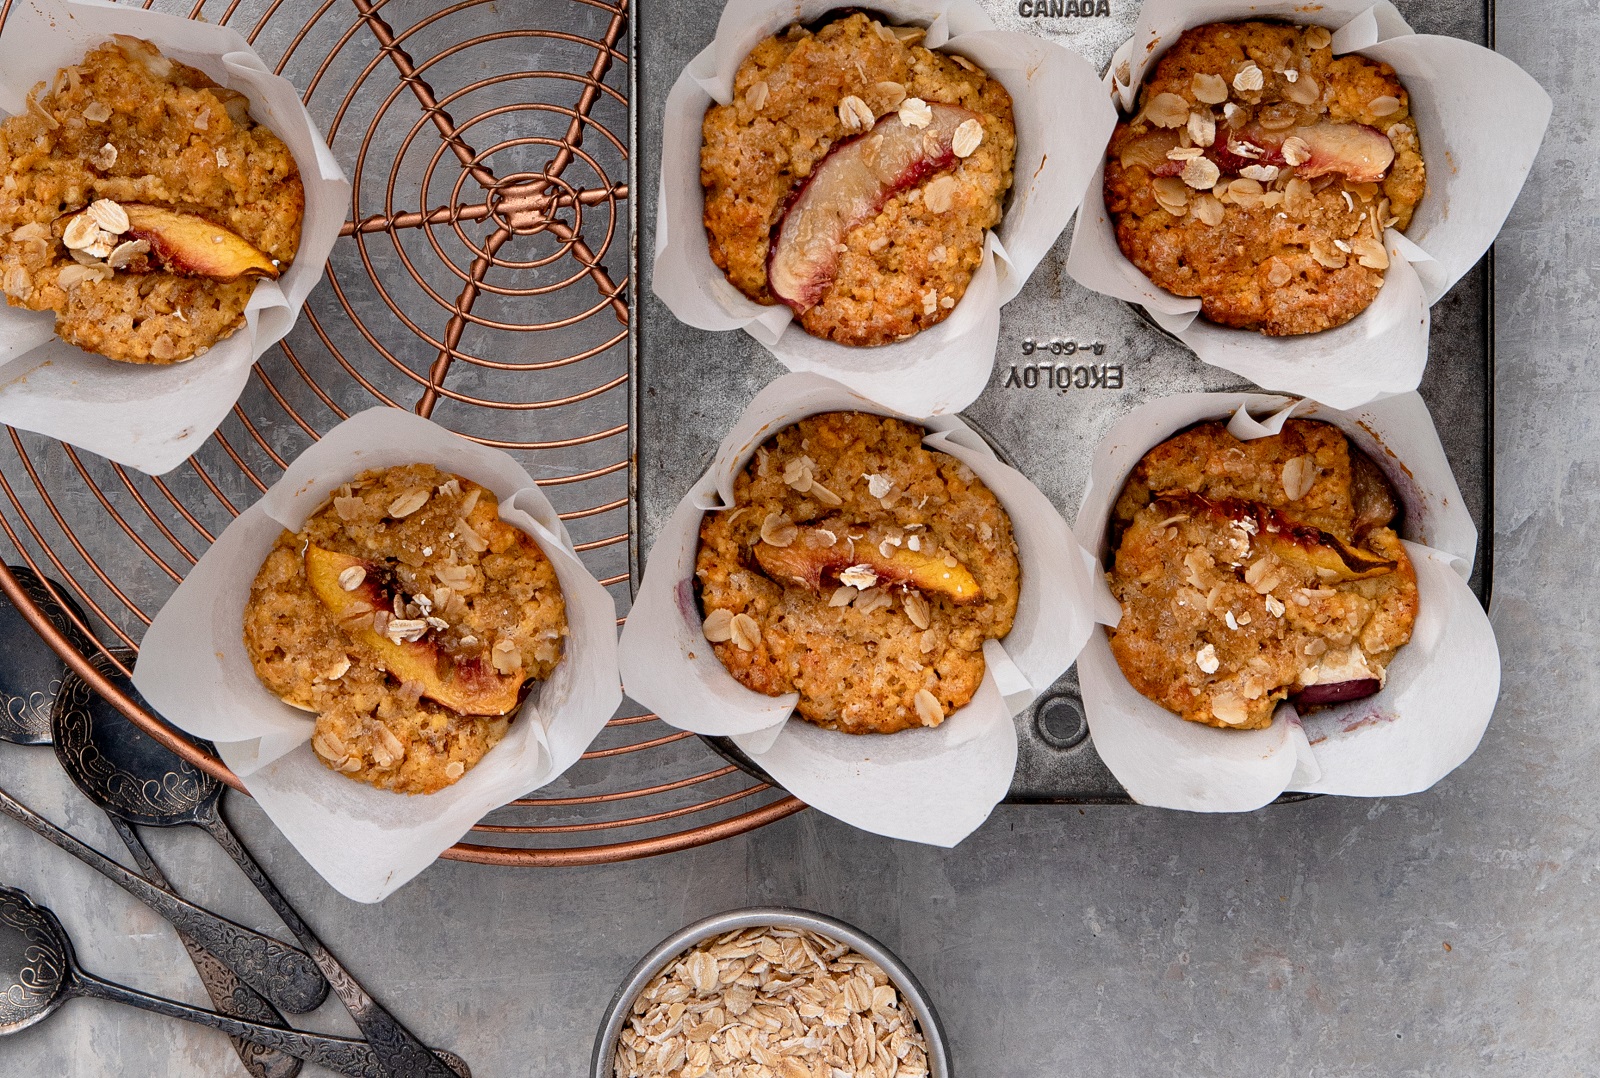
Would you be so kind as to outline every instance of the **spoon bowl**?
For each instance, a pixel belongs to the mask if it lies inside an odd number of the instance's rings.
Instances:
[[[95,804],[127,822],[144,826],[165,827],[202,823],[217,815],[224,784],[162,746],[80,678],[68,677],[51,715],[51,732],[57,759],[74,784]],[[142,698],[101,655],[94,664],[142,703]]]
[[[22,745],[41,745],[51,742],[51,710],[69,668],[4,594],[0,592],[0,647],[6,659],[0,666],[0,740]],[[83,635],[40,578],[26,567],[8,566],[9,571],[56,629],[75,642],[82,642]],[[82,614],[60,585],[52,585],[74,614],[82,621]]]
[[[70,971],[73,961],[66,933],[50,911],[34,905],[23,892],[0,887],[0,1037],[15,1033],[41,1022],[61,1006],[68,997]]]

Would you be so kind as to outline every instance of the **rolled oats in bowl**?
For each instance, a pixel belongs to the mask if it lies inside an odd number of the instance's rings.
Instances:
[[[758,1078],[919,1078],[949,1074],[949,1062],[937,1018],[915,978],[876,941],[839,921],[798,910],[754,909],[718,915],[691,926],[662,943],[641,962],[618,995],[595,1047],[594,1078],[696,1078],[703,1075]]]

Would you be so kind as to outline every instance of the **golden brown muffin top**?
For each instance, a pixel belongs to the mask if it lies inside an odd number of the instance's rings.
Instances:
[[[1384,228],[1406,229],[1427,184],[1408,95],[1390,67],[1354,54],[1334,57],[1327,29],[1263,22],[1211,24],[1186,31],[1163,56],[1140,89],[1138,113],[1118,124],[1108,149],[1104,193],[1122,251],[1153,282],[1176,295],[1201,298],[1203,316],[1219,324],[1277,335],[1310,333],[1344,324],[1375,299],[1388,264]]]
[[[291,152],[274,133],[250,119],[246,97],[213,83],[203,72],[167,58],[145,40],[118,36],[30,91],[28,110],[0,123],[0,287],[11,306],[54,311],[58,336],[82,348],[124,362],[166,364],[191,359],[244,324],[243,311],[261,275],[276,276],[297,254],[304,207],[303,187]],[[107,208],[99,244],[72,232],[90,207]],[[235,256],[218,261],[216,251]]]
[[[800,203],[806,187],[852,143],[882,139],[903,120],[925,134],[941,129],[930,110],[941,106],[961,110],[974,125],[938,154],[864,196],[868,209],[845,215],[854,223],[830,241],[831,264],[816,268],[820,298],[796,314],[806,332],[846,344],[877,345],[903,338],[943,321],[961,298],[982,259],[984,231],[1000,221],[1002,201],[1011,184],[1016,141],[1010,97],[1003,86],[969,61],[922,47],[919,27],[888,27],[858,12],[813,30],[796,25],[758,44],[735,73],[735,101],[708,109],[703,124],[701,179],[705,192],[704,219],[713,260],[736,288],[760,304],[784,302],[769,286],[769,256],[791,209]]]
[[[970,700],[984,674],[983,641],[1006,636],[1015,616],[1021,572],[1009,518],[991,491],[959,459],[923,447],[924,429],[896,419],[856,412],[817,414],[780,431],[762,445],[736,482],[733,507],[704,516],[695,566],[708,637],[720,661],[741,684],[766,695],[800,694],[796,715],[820,726],[854,733],[889,732],[937,724]]]
[[[1202,423],[1154,447],[1133,469],[1116,504],[1110,528],[1114,556],[1107,581],[1122,606],[1122,621],[1108,633],[1117,663],[1137,691],[1186,719],[1218,727],[1251,729],[1269,726],[1278,701],[1293,697],[1307,706],[1366,695],[1380,688],[1393,655],[1410,637],[1418,606],[1415,572],[1392,527],[1399,505],[1375,464],[1351,448],[1343,433],[1327,423],[1291,419],[1279,435],[1242,442],[1221,423]]]
[[[552,563],[531,537],[499,519],[496,497],[485,488],[424,463],[364,472],[340,488],[296,533],[282,533],[252,584],[244,622],[244,639],[257,676],[281,700],[318,715],[313,748],[327,767],[398,793],[429,793],[459,779],[503,734],[529,683],[546,679],[560,660],[567,631],[565,605]]]

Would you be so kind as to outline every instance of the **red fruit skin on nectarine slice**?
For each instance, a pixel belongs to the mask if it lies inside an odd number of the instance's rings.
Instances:
[[[768,285],[775,296],[798,313],[804,313],[821,299],[833,282],[839,259],[838,247],[851,229],[875,215],[897,193],[915,187],[932,175],[951,167],[957,159],[951,144],[957,127],[977,114],[956,106],[931,103],[932,119],[924,128],[907,125],[894,113],[885,116],[869,131],[835,144],[795,193],[777,225],[768,256]]]

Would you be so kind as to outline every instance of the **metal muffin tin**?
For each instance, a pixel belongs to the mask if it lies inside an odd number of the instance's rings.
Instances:
[[[775,927],[808,930],[843,943],[877,963],[887,973],[915,1015],[926,1042],[930,1078],[950,1078],[952,1067],[949,1045],[934,1004],[916,977],[895,954],[874,938],[845,922],[817,913],[790,907],[749,907],[712,915],[681,929],[658,944],[629,973],[608,1006],[595,1042],[591,1065],[591,1078],[614,1078],[614,1055],[618,1038],[639,992],[672,960],[704,940],[749,927]]]
[[[1255,388],[1229,372],[1206,365],[1131,306],[1084,289],[1065,274],[1070,225],[1018,297],[1003,309],[995,367],[984,393],[964,413],[1013,464],[1037,484],[1070,522],[1082,498],[1092,449],[1114,421],[1147,401],[1177,393]],[[763,348],[743,332],[709,333],[680,324],[649,291],[649,256],[656,238],[654,200],[640,207],[641,284],[635,349],[637,469],[634,573],[639,575],[655,532],[714,457],[717,441],[757,391],[784,370]],[[1421,387],[1481,538],[1472,586],[1484,603],[1488,599],[1492,508],[1492,275],[1486,258],[1433,307],[1429,366]],[[1007,801],[1030,803],[1127,803],[1131,800],[1097,755],[1090,741],[1074,667],[1017,718],[1019,761]],[[682,0],[641,7],[638,40],[639,177],[646,191],[658,183],[662,108],[682,67],[713,37],[724,0]],[[1054,11],[1055,5],[978,0],[1001,29],[1039,33],[1085,55],[1103,69],[1134,27],[1139,5],[1133,0],[1114,0],[1110,16],[1025,17],[1020,11]],[[1482,0],[1400,1],[1398,7],[1415,29],[1489,45],[1490,10]],[[730,741],[713,746],[753,774],[767,779]]]
[[[379,402],[416,410],[463,434],[513,451],[554,499],[587,562],[625,609],[656,529],[708,462],[734,415],[782,368],[744,334],[706,334],[682,326],[647,292],[662,103],[679,70],[712,38],[723,0],[563,0],[510,7],[472,0],[442,8],[289,0],[247,6],[216,0],[154,0],[146,6],[237,27],[275,70],[292,80],[356,185],[356,202],[323,281],[290,336],[260,361],[235,411],[184,467],[154,480],[24,431],[0,431],[0,546],[5,546],[0,586],[19,618],[0,620],[0,648],[12,633],[38,632],[79,676],[188,762],[243,789],[217,757],[169,728],[104,674],[94,660],[136,646],[150,618],[219,531],[281,474],[288,461],[344,416]],[[1133,310],[1080,289],[1064,275],[1065,236],[1004,315],[993,381],[967,414],[1070,517],[1076,508],[1089,449],[1115,418],[1155,395],[1238,385],[1150,328]],[[802,803],[720,759],[695,737],[627,704],[576,768],[551,786],[494,813],[445,856],[495,865],[589,865],[688,848],[745,832],[798,811]],[[1492,476],[1490,274],[1480,265],[1433,309],[1433,358],[1422,388],[1483,539],[1474,584],[1487,597]],[[1070,673],[1019,720],[1020,753],[1012,801],[1125,802],[1126,796],[1092,751]],[[1109,15],[1069,15],[1075,6],[980,0],[1002,28],[1040,33],[1103,63],[1132,29],[1136,0],[1112,0]],[[1486,43],[1490,15],[1484,0],[1401,1],[1415,29]],[[54,667],[16,683],[30,695],[59,679]]]

